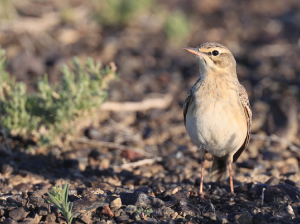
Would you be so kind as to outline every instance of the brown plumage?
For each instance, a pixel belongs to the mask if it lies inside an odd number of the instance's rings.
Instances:
[[[199,148],[201,160],[201,171],[200,196],[202,195],[203,169],[203,163],[205,159],[205,153],[208,152],[214,156],[211,168],[211,177],[212,181],[221,181],[226,179],[229,173],[231,185],[231,193],[233,194],[233,187],[231,171],[231,164],[236,161],[239,156],[248,145],[250,137],[251,124],[252,114],[246,90],[239,82],[236,73],[236,62],[230,51],[225,47],[217,43],[210,42],[201,45],[196,48],[186,48],[186,50],[196,55],[199,67],[200,77],[189,92],[183,107],[184,121],[187,131],[195,145]]]

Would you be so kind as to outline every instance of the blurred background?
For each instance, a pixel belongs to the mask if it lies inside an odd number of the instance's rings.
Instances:
[[[251,169],[255,166],[245,162],[249,160],[260,161],[286,160],[291,157],[298,158],[288,167],[279,172],[299,172],[298,164],[300,141],[299,134],[300,76],[299,49],[300,35],[300,5],[298,0],[255,0],[251,1],[193,0],[186,1],[174,0],[159,1],[151,0],[136,1],[126,0],[89,0],[0,0],[0,46],[6,50],[8,72],[19,81],[26,82],[28,95],[37,91],[37,80],[47,74],[51,85],[61,81],[61,64],[70,64],[71,58],[77,56],[81,61],[89,56],[107,66],[112,60],[118,68],[119,80],[110,83],[108,102],[138,102],[147,99],[171,96],[172,102],[166,102],[165,109],[153,109],[145,111],[128,111],[102,112],[99,125],[86,127],[82,132],[82,136],[101,141],[113,142],[123,145],[142,148],[153,155],[166,156],[172,153],[191,151],[194,159],[198,159],[197,153],[187,134],[183,123],[182,106],[187,93],[199,76],[195,58],[181,49],[188,46],[195,47],[205,42],[219,42],[230,49],[237,61],[237,71],[240,82],[244,85],[248,93],[253,112],[252,139],[249,147],[238,161],[242,167]],[[85,172],[87,167],[96,164],[102,169],[121,164],[124,158],[129,162],[138,158],[135,154],[125,153],[107,154],[103,148],[95,154],[90,154],[92,147],[75,145],[72,154],[61,154],[64,150],[60,148],[54,150],[56,158],[64,157],[69,163],[63,168],[72,166],[71,160],[76,160],[81,172]],[[176,162],[168,161],[162,163],[165,168],[175,172],[176,166],[187,164],[180,156],[175,157]],[[41,173],[50,169],[45,163],[41,166],[25,163],[22,168]],[[84,156],[95,159],[83,161],[75,158]],[[267,164],[264,171],[273,169],[272,164]],[[58,171],[56,175],[66,175],[66,171]],[[86,155],[76,153],[80,148]],[[44,152],[35,150],[32,155]],[[121,178],[121,183],[127,182]],[[195,178],[199,175],[195,171]],[[281,150],[290,148],[294,150]]]

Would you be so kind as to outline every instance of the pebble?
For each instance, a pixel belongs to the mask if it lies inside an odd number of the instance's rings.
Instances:
[[[19,208],[14,209],[9,212],[9,218],[10,216],[13,220],[18,221],[24,219],[27,215],[27,214],[23,208],[21,207]]]
[[[117,197],[113,199],[110,203],[110,208],[114,208],[117,209],[121,207],[122,206],[122,202],[120,197]]]
[[[109,207],[110,206],[105,205],[107,206],[104,206],[104,207],[100,213],[101,214],[109,217],[113,217],[114,215],[114,214]]]
[[[137,210],[137,207],[133,205],[130,205],[126,206],[125,210],[123,211],[125,211],[131,215],[133,213]]]

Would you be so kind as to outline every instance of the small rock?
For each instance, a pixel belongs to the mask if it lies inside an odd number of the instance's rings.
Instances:
[[[131,215],[133,213],[137,210],[137,207],[133,205],[128,205],[127,207],[126,205],[125,211]]]
[[[5,178],[8,178],[9,177],[11,173],[13,173],[14,170],[12,166],[8,164],[6,164],[2,165],[2,167],[1,172]]]
[[[65,218],[66,217],[60,216],[58,216],[56,221],[61,224],[67,224],[67,222]]]
[[[124,211],[121,209],[117,209],[119,210],[114,210],[114,216],[117,217],[121,216],[121,213]]]
[[[34,203],[32,204],[37,203],[39,202],[43,203],[46,201],[41,197],[36,197],[33,196],[29,197],[29,199],[30,203]]]
[[[72,223],[73,224],[82,224],[85,222],[83,222],[78,218],[73,218]],[[99,223],[102,224],[102,222],[97,222],[97,224]]]
[[[235,191],[242,193],[248,193],[251,188],[253,185],[253,183],[247,183],[241,186],[236,188]]]
[[[158,217],[156,216],[160,217],[163,217],[164,215],[164,213],[162,209],[160,208],[153,208],[153,210],[151,214],[153,215],[151,216]]]
[[[25,192],[33,190],[31,185],[23,183],[21,183],[15,186],[14,187],[15,190],[20,191],[23,193],[27,193]]]
[[[245,160],[241,163],[237,163],[237,166],[243,168],[251,169],[258,168],[263,168],[265,167],[256,160],[250,159],[246,159],[248,160]]]
[[[172,215],[176,212],[175,211],[168,207],[163,207],[162,209],[164,216],[170,218],[168,217],[174,216]]]
[[[163,195],[165,197],[170,196],[177,193],[179,189],[177,188],[179,187],[174,187],[176,188],[172,188],[165,191]]]
[[[105,192],[99,188],[94,188],[96,189],[89,191],[93,194],[105,194]]]
[[[263,160],[272,161],[278,161],[282,160],[281,156],[277,153],[272,151],[266,151],[264,152],[263,153]]]
[[[237,223],[242,224],[252,224],[253,222],[253,217],[248,211],[244,211],[244,212],[240,214],[235,216],[235,221],[236,219]]]
[[[117,197],[114,199],[113,198],[111,202],[110,203],[110,208],[116,208],[117,209],[121,207],[122,205],[122,203],[121,198]]]
[[[49,214],[46,216],[46,217],[45,221],[48,222],[55,222],[56,218],[56,215],[53,213]]]
[[[117,187],[114,192],[115,194],[126,193],[133,193],[134,191],[124,188],[120,187]]]
[[[106,183],[98,183],[95,187],[99,188],[104,191],[114,192],[115,191],[115,187],[112,186]]]
[[[89,128],[85,130],[84,133],[89,139],[98,140],[100,139],[102,135],[101,134],[97,129]]]
[[[142,192],[150,196],[155,197],[155,196],[151,188],[149,187],[144,186],[142,187],[137,188],[134,192]]]
[[[28,205],[24,206],[25,211],[28,212],[33,211],[35,208],[36,207],[32,204],[26,204]]]
[[[80,215],[76,218],[78,219],[84,223],[87,224],[91,224],[92,222],[91,218],[86,214],[82,215]]]
[[[22,191],[22,198],[28,198],[28,193],[26,191]]]
[[[295,173],[299,172],[299,169],[298,164],[287,164],[283,165],[283,166],[279,168],[280,173],[282,174]]]
[[[161,200],[161,199],[149,196],[153,207],[163,207],[165,205],[164,201]]]
[[[32,218],[28,218],[24,219],[27,220],[27,219],[32,221],[32,223],[39,223],[42,217],[35,213],[36,214],[33,214]]]
[[[261,195],[262,193],[263,188],[267,189],[269,186],[267,184],[263,184],[259,183],[257,184],[253,184],[249,192],[250,194],[255,195]]]
[[[109,217],[113,217],[114,215],[114,214],[109,207],[110,206],[105,205],[107,206],[104,206],[104,207],[100,213],[101,214]]]
[[[141,220],[141,217],[139,213],[138,212],[134,212],[132,215],[135,221]]]
[[[74,202],[73,203],[72,213],[76,216],[80,214],[84,214],[90,211],[94,210],[99,207],[104,207],[105,205],[109,205],[109,198],[103,195],[89,195],[84,198],[80,200],[78,200]]]
[[[287,213],[293,218],[295,217],[295,214],[293,209],[289,204],[286,208]]]
[[[278,168],[277,167],[273,167],[275,168],[272,168],[269,172],[272,177],[275,177],[279,179],[281,174]]]
[[[216,221],[217,219],[216,215],[214,213],[210,212],[205,212],[207,213],[202,213],[202,216],[207,218],[213,221]]]
[[[297,189],[287,184],[282,184],[278,185],[272,186],[265,190],[264,195],[264,201],[268,203],[269,202],[285,203],[288,202],[299,202],[300,200],[300,191]]]
[[[119,216],[117,219],[117,222],[120,223],[126,221],[130,220],[129,219],[129,216],[127,215],[121,215],[123,216]]]
[[[7,202],[9,203],[13,203],[17,205],[18,207],[22,207],[26,205],[27,204],[27,200],[20,197],[15,197],[13,198],[9,197],[11,198],[7,198]]]
[[[215,223],[218,224],[227,224],[230,222],[225,218],[223,218],[219,220]]]
[[[41,197],[48,192],[49,188],[51,185],[52,184],[44,184],[46,185],[42,185],[40,190],[38,190],[34,191],[32,195],[30,196],[33,197]]]
[[[6,218],[3,222],[3,224],[17,224],[19,223],[14,220],[9,218]]]
[[[134,203],[137,207],[139,206],[145,209],[146,209],[152,206],[150,205],[152,204],[150,199],[148,195],[144,193],[140,192],[135,192],[133,195],[133,199]]]
[[[270,186],[278,185],[280,182],[280,180],[279,179],[275,177],[271,177],[265,184],[269,185]]]
[[[228,215],[228,219],[230,222],[234,222],[236,219],[234,218],[242,213],[240,212],[234,212],[229,214]]]
[[[19,224],[29,224],[36,223],[38,222],[34,222],[31,218],[26,219],[28,218],[24,219],[23,221],[19,222]]]
[[[203,212],[210,212],[215,213],[215,208],[213,204],[212,203],[208,203],[203,210]]]
[[[41,216],[48,215],[50,212],[50,205],[45,203],[41,205],[38,210],[37,214]]]
[[[201,212],[198,207],[191,204],[186,204],[184,205],[183,205],[177,208],[181,211],[181,212],[183,215],[184,216],[188,215],[195,216],[201,216]]]
[[[175,202],[181,204],[179,205],[184,205],[188,204],[189,200],[188,198],[189,196],[188,192],[178,192],[175,194],[171,195],[171,200]]]
[[[100,160],[99,163],[99,169],[101,170],[108,169],[110,165],[111,162],[110,159],[106,158],[104,158]]]
[[[21,207],[19,208],[14,209],[9,212],[9,218],[10,216],[13,220],[18,221],[24,219],[27,215],[27,214],[23,208]]]
[[[134,151],[129,149],[126,149],[122,151],[121,154],[124,158],[129,160],[131,161],[140,159],[144,157],[141,153],[137,152]]]
[[[148,219],[147,217],[147,222],[145,223],[150,224],[154,224],[158,223],[156,219],[154,218],[149,217]]]
[[[289,179],[288,179],[284,181],[286,182],[285,183],[290,185],[294,187],[296,187],[296,183],[293,181]]]
[[[158,195],[164,193],[165,192],[165,188],[163,187],[158,187],[160,188],[156,188],[154,191],[154,194]]]
[[[253,224],[259,224],[267,221],[268,219],[269,218],[265,215],[262,215],[264,214],[260,212],[256,214],[253,218]]]

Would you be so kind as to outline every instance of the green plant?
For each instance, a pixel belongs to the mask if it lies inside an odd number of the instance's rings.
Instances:
[[[145,210],[143,208],[139,207],[137,207],[137,213],[139,213],[142,218],[151,214],[152,212],[153,214],[153,212],[152,208],[149,208]]]
[[[166,34],[168,39],[172,42],[176,44],[180,44],[185,41],[186,41],[188,34],[189,36],[190,30],[190,26],[188,22],[188,20],[185,14],[179,11],[173,13],[168,15],[165,20],[164,26],[164,30]]]
[[[0,18],[6,20],[12,20],[18,17],[18,14],[13,2],[14,1],[8,0],[0,0]]]
[[[59,140],[70,133],[74,133],[78,124],[78,120],[84,115],[92,111],[92,109],[96,108],[107,99],[107,91],[109,82],[116,79],[116,68],[113,63],[108,67],[103,68],[100,63],[95,63],[90,57],[82,65],[77,58],[72,59],[73,68],[64,65],[62,69],[63,76],[61,82],[54,85],[50,85],[46,76],[37,82],[38,91],[32,94],[27,94],[26,89],[26,84],[22,82],[18,82],[5,71],[5,51],[0,49],[0,123],[11,135],[19,135],[25,138],[30,138],[36,141],[41,145],[58,144]]]
[[[69,185],[67,182],[62,190],[62,188],[61,186],[57,187],[53,187],[51,190],[51,194],[50,192],[47,192],[47,193],[49,197],[49,203],[53,203],[62,213],[66,219],[68,223],[71,223],[73,218],[72,211],[73,202],[68,202],[68,199]]]
[[[148,9],[156,2],[152,0],[135,1],[129,0],[117,0],[101,1],[95,0],[94,3],[96,11],[95,16],[101,24],[108,25],[125,25],[131,20],[139,13],[140,13],[144,10]]]

